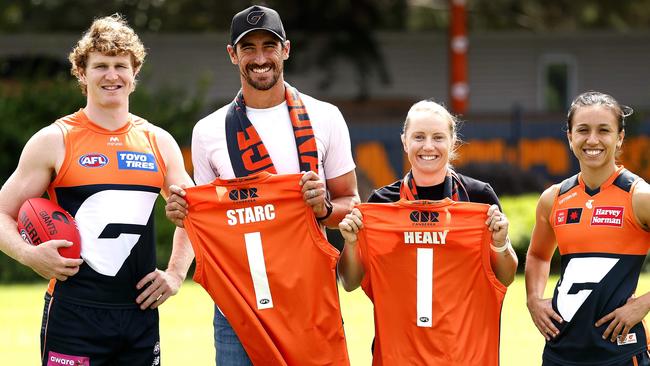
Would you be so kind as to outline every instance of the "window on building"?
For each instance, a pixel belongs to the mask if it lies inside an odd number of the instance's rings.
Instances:
[[[539,83],[540,89],[538,93],[538,104],[541,109],[548,112],[563,112],[567,110],[572,99],[576,92],[576,72],[575,61],[573,57],[569,55],[545,55],[540,63],[539,78]]]

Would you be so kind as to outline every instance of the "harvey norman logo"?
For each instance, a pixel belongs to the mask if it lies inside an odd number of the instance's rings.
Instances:
[[[606,226],[623,227],[623,221],[624,207],[610,206],[605,207],[595,207],[592,217],[591,224],[593,226]]]

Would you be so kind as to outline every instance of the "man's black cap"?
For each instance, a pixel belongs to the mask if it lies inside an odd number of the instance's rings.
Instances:
[[[286,35],[279,14],[274,10],[266,7],[254,5],[238,13],[233,17],[231,25],[231,45],[234,46],[248,33],[255,30],[265,30],[271,32],[281,40],[286,41]]]

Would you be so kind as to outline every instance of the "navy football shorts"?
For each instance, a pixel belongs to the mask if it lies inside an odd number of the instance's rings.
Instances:
[[[627,360],[618,363],[606,364],[609,366],[650,366],[650,355],[648,351],[644,351],[640,353],[631,357]],[[553,362],[548,360],[544,360],[543,366],[563,366],[563,364]]]
[[[58,366],[62,365],[85,366],[123,365],[144,366],[160,366],[159,324],[159,317],[157,309],[143,311],[138,308],[107,308],[89,307],[68,302],[46,294],[41,333],[41,357],[43,366]]]

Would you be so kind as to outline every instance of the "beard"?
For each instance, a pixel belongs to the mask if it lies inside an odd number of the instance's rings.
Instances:
[[[247,83],[255,89],[261,91],[265,91],[270,89],[276,85],[279,79],[282,72],[282,67],[276,67],[276,65],[270,64],[265,64],[260,66],[262,67],[266,67],[270,66],[272,71],[272,75],[270,79],[258,80],[254,79],[251,75],[255,75],[252,69],[256,67],[261,67],[258,65],[250,65],[246,67],[246,71],[242,73]]]

